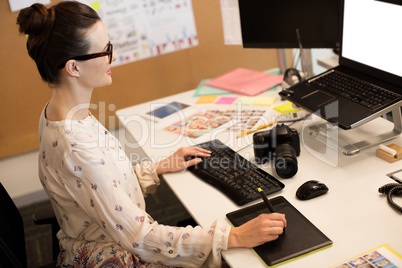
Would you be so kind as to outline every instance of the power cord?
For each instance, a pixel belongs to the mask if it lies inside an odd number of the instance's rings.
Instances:
[[[391,183],[384,185],[378,189],[379,192],[385,195],[387,195],[387,200],[390,206],[394,209],[400,213],[402,213],[402,207],[397,204],[393,201],[392,196],[402,196],[402,184],[398,183]]]

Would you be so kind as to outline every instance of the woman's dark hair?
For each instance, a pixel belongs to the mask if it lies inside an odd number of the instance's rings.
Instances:
[[[36,4],[21,10],[18,16],[17,21],[20,33],[28,35],[27,44],[28,53],[35,62],[42,79],[50,84],[60,84],[60,70],[56,67],[68,59],[78,55],[83,55],[88,53],[90,44],[85,34],[87,30],[100,20],[99,14],[90,7],[79,2],[71,1],[63,1],[49,8],[41,4]]]

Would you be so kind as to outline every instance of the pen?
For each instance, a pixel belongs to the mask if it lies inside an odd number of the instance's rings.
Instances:
[[[260,195],[267,206],[270,212],[272,213],[276,212],[275,211],[270,202],[267,198],[265,194],[264,193],[261,188],[258,188],[258,193],[259,191]]]
[[[265,124],[261,125],[254,130],[246,130],[242,132],[236,137],[238,138],[242,137],[246,135],[250,134],[267,127],[271,126],[277,122],[276,119],[275,121]]]

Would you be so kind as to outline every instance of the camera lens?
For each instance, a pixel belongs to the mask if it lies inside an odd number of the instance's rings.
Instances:
[[[278,145],[276,148],[275,153],[275,168],[278,175],[283,178],[290,178],[294,176],[297,172],[298,171],[297,156],[295,150],[293,146],[287,143],[283,143],[285,144]]]

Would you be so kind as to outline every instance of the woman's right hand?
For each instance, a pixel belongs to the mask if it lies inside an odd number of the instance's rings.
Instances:
[[[248,248],[252,248],[260,245],[270,241],[276,240],[283,231],[287,224],[286,219],[284,214],[274,213],[268,214],[262,214],[255,218],[238,227],[232,227],[229,235],[228,244],[228,248],[243,247]]]

